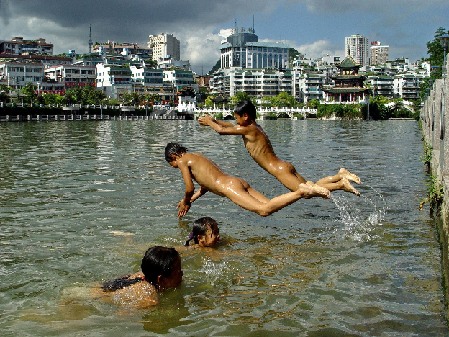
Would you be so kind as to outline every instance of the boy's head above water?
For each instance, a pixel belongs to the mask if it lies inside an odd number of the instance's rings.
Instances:
[[[187,152],[187,148],[183,147],[181,144],[177,143],[168,143],[165,148],[165,157],[166,161],[170,163],[171,162],[177,157]]]
[[[181,259],[179,253],[173,248],[159,246],[155,246],[150,248],[146,251],[141,263],[141,269],[145,277],[146,281],[154,285],[158,290],[177,287],[181,283],[182,279]]]
[[[253,121],[256,120],[256,109],[252,102],[249,100],[244,100],[240,102],[239,102],[234,109],[234,114],[236,114],[241,117],[245,114],[247,114],[249,120]]]
[[[189,236],[189,239],[187,240],[185,245],[188,246],[190,241],[193,240],[195,244],[197,244],[201,247],[211,247],[217,244],[219,240],[219,230],[217,222],[213,218],[207,217],[203,217],[195,220],[192,231]]]

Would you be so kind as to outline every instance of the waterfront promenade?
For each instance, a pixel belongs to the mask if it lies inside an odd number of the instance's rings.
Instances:
[[[35,109],[34,111],[30,108],[31,113],[26,110],[20,112],[13,112],[0,114],[0,122],[50,121],[70,121],[93,120],[151,120],[155,119],[178,120],[188,120],[197,119],[202,115],[208,114],[214,116],[220,115],[224,118],[233,118],[233,109],[215,108],[195,109],[191,111],[183,111],[179,112],[175,109],[164,109],[147,111],[144,109],[137,110],[133,107],[115,107],[113,113],[106,112],[112,109],[106,110],[104,114],[99,107],[89,108],[76,107],[78,109],[64,109],[57,112],[49,113],[44,110]],[[290,108],[284,107],[282,108],[257,108],[258,119],[267,119],[274,115],[277,118],[286,117],[293,120],[300,119],[305,119],[311,117],[316,117],[317,109],[301,108]],[[26,109],[22,106],[21,109]]]

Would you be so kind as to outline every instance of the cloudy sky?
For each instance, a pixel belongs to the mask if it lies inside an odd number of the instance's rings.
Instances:
[[[377,40],[390,46],[390,58],[407,57],[413,62],[427,55],[426,43],[434,38],[435,31],[440,27],[449,29],[449,0],[278,0],[274,1],[262,0],[48,0],[0,0],[0,39],[9,40],[15,36],[21,36],[25,39],[35,39],[41,37],[54,44],[54,53],[63,53],[73,48],[78,53],[88,53],[89,26],[92,25],[92,40],[96,42],[115,41],[145,44],[150,34],[173,33],[181,42],[181,58],[190,61],[194,71],[201,74],[209,71],[219,58],[220,43],[234,26],[247,29],[253,26],[260,41],[282,41],[310,57],[319,57],[327,54],[343,56],[345,35],[362,34],[372,41]]]

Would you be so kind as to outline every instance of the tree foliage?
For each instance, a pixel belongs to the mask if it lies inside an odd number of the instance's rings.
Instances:
[[[29,103],[31,103],[36,100],[37,94],[36,95],[37,86],[30,82],[31,83],[27,83],[21,90],[21,94],[23,95],[24,102]]]
[[[267,97],[264,99],[269,101],[271,106],[278,107],[296,107],[297,103],[295,97],[291,95],[286,92],[282,92],[275,96]]]
[[[448,33],[448,30],[440,26],[435,33],[434,40],[427,42],[427,52],[428,56],[427,61],[429,61],[432,67],[431,78],[434,79],[442,77],[442,69],[444,57],[444,49],[440,41],[441,36]],[[448,52],[447,48],[445,52]]]
[[[293,65],[294,60],[301,56],[301,55],[298,50],[297,50],[293,48],[289,48],[288,55],[288,62],[290,69]]]
[[[2,84],[0,86],[0,102],[7,102],[9,98],[9,96],[8,96],[11,90],[11,88],[9,86]]]
[[[84,86],[82,87],[76,87],[69,89],[65,92],[65,100],[64,98],[65,103],[71,104],[94,105],[98,105],[102,103],[106,96],[102,91],[95,88],[91,86]]]
[[[363,118],[363,113],[360,104],[320,104],[317,109],[317,118],[324,118],[337,117],[337,118],[350,120],[355,119],[359,119]]]
[[[234,106],[238,104],[240,102],[244,100],[251,100],[251,96],[246,92],[240,91],[241,92],[236,92],[234,96],[231,97],[231,102],[230,102],[232,106]],[[253,102],[254,104],[256,103],[254,102]]]

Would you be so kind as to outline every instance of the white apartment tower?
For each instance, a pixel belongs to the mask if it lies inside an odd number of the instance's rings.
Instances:
[[[254,29],[250,28],[247,32],[243,29],[239,30],[235,29],[232,35],[227,38],[226,42],[222,42],[220,49],[221,53],[221,68],[226,69],[234,67],[256,69],[285,69],[288,65],[289,46],[283,43],[277,42],[258,42],[258,37],[255,33]]]
[[[153,60],[157,61],[169,58],[180,61],[180,41],[175,37],[171,34],[162,33],[158,35],[149,35],[148,46],[150,48],[153,50]]]
[[[382,65],[386,63],[388,59],[389,55],[389,46],[387,45],[382,45],[381,42],[377,41],[373,41],[370,48],[371,52],[370,65]]]
[[[368,39],[362,35],[356,34],[345,38],[345,57],[350,57],[358,64],[362,67],[368,65],[369,58],[369,54]]]

